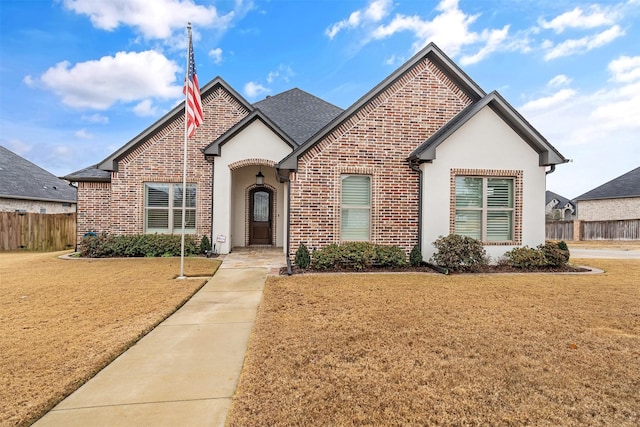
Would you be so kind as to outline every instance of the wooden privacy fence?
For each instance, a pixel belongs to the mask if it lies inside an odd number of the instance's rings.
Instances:
[[[575,221],[551,221],[546,223],[546,239],[551,240],[640,240],[640,219],[631,219],[629,220],[591,221],[578,221],[574,224]]]
[[[581,240],[640,240],[640,219],[633,220],[594,221],[582,221],[580,225]]]
[[[0,212],[0,250],[15,250],[22,249],[38,251],[55,251],[75,248],[76,235],[76,213],[51,214],[6,212]]]
[[[552,221],[550,222],[546,222],[545,226],[546,228],[546,240],[561,240],[570,241],[574,239],[573,232],[573,221]]]

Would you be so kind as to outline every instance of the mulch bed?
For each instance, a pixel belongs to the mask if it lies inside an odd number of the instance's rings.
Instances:
[[[442,273],[433,268],[426,265],[418,266],[408,266],[390,268],[384,267],[371,267],[360,269],[338,267],[331,269],[327,269],[321,270],[310,267],[306,269],[302,269],[296,266],[292,266],[291,271],[291,275],[309,274],[338,273],[430,273],[435,274]],[[566,273],[587,272],[592,270],[583,267],[568,265],[561,267],[529,268],[527,269],[514,267],[507,265],[488,265],[478,268],[475,272],[463,271],[449,271],[445,274],[480,274],[503,273]],[[289,275],[287,267],[280,268],[280,275]]]

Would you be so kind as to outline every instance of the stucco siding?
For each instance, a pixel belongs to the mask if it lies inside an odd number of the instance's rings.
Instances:
[[[436,158],[432,163],[424,163],[421,167],[423,171],[423,218],[422,251],[426,260],[434,253],[433,243],[438,237],[450,234],[452,209],[450,202],[453,196],[450,184],[452,169],[486,171],[487,175],[499,175],[502,170],[507,175],[518,173],[522,178],[522,200],[521,245],[535,246],[545,241],[545,168],[538,166],[539,158],[538,154],[498,116],[489,107],[485,107],[446,140],[437,147]],[[493,258],[501,256],[504,252],[514,247],[505,245],[486,245],[487,253]]]
[[[213,207],[213,236],[215,241],[220,235],[222,242],[216,242],[219,253],[227,253],[235,246],[245,247],[247,240],[247,192],[256,182],[255,176],[260,169],[265,177],[264,182],[273,189],[276,204],[273,221],[276,232],[275,245],[283,246],[284,212],[284,185],[277,181],[273,165],[290,153],[293,149],[269,129],[263,122],[256,120],[221,147],[221,156],[214,159],[214,175],[215,189]]]
[[[602,199],[600,200],[586,200],[578,201],[578,219],[584,221],[600,221],[615,220],[640,219],[640,197],[634,197],[632,198]]]

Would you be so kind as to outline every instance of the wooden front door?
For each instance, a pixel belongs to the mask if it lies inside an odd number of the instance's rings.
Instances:
[[[250,222],[249,226],[250,232],[249,245],[272,245],[272,191],[263,187],[258,187],[251,190],[250,195]]]

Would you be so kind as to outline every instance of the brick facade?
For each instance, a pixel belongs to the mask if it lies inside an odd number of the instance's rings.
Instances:
[[[111,231],[109,213],[109,206],[111,198],[111,183],[105,182],[79,182],[77,196],[77,241],[80,242],[85,233],[90,232],[102,233]]]
[[[144,140],[118,162],[118,171],[111,174],[111,183],[81,183],[78,190],[79,210],[78,233],[80,237],[87,231],[103,231],[115,234],[137,234],[144,233],[144,184],[148,182],[183,183],[184,115],[178,115]],[[212,177],[212,165],[206,161],[202,150],[250,112],[225,90],[219,86],[202,99],[205,121],[196,131],[194,136],[188,139],[187,158],[188,169],[187,182],[197,184],[196,215],[196,234],[198,238],[211,233]]]
[[[340,241],[341,217],[341,174],[365,174],[371,176],[371,239],[373,243],[397,245],[408,252],[418,242],[418,204],[419,174],[408,166],[407,157],[417,147],[473,101],[459,88],[428,58],[424,58],[345,120],[299,158],[297,173],[291,173],[290,250],[294,253],[301,241],[311,248],[317,248]]]

